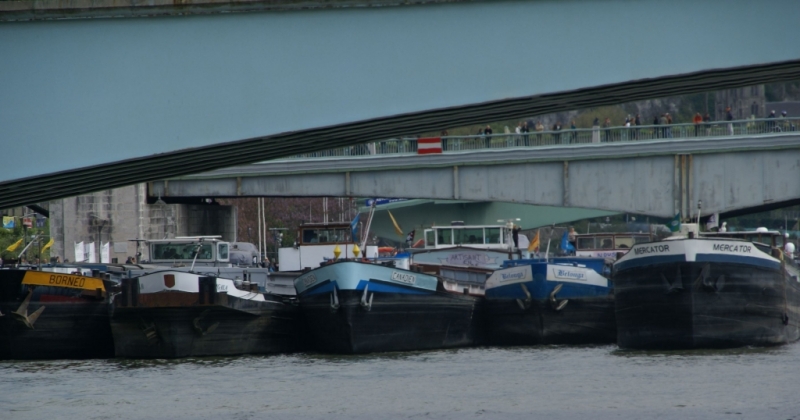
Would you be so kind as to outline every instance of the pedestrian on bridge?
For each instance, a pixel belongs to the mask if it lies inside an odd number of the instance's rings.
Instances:
[[[537,141],[539,145],[541,145],[543,136],[544,126],[541,122],[542,121],[537,121],[536,125],[535,126],[535,130],[538,132],[537,137]]]
[[[571,130],[571,139],[570,143],[576,143],[578,142],[577,135],[577,127],[574,119],[573,121],[572,119],[570,128]]]
[[[603,124],[604,134],[604,141],[606,142],[610,142],[611,140],[611,135],[610,131],[611,129],[611,125],[610,118],[606,117]]]
[[[529,136],[528,134],[530,130],[529,129],[527,121],[525,121],[522,126],[521,129],[521,133],[523,134],[523,138],[522,136],[524,146],[529,146]]]
[[[766,131],[769,132],[776,131],[780,131],[779,129],[777,130],[776,129],[777,126],[774,120],[777,116],[775,110],[772,110],[770,114],[767,117],[768,120],[766,124]]]
[[[703,121],[705,126],[706,137],[710,135],[711,127],[710,122],[711,124],[711,119],[710,115],[707,111],[703,117]]]
[[[556,144],[560,144],[561,135],[560,132],[562,130],[562,126],[560,120],[553,125],[552,129],[554,132],[553,136],[555,145]]]
[[[733,115],[731,111],[731,107],[729,106],[725,109],[726,113],[725,120],[728,121],[727,127],[728,129],[728,134],[732,136],[734,133],[733,122],[732,124],[733,119]]]
[[[667,139],[668,138],[672,138],[671,125],[673,122],[671,115],[669,113],[665,113],[666,122],[666,126],[665,130]]]
[[[485,148],[490,148],[492,139],[491,137],[493,133],[493,131],[490,125],[487,125],[483,132],[485,137]]]
[[[637,128],[634,129],[634,138],[635,140],[639,140],[640,129],[638,127],[642,125],[640,114],[636,114],[634,121],[634,124]]]
[[[701,123],[703,122],[703,118],[699,112],[696,112],[696,113],[693,118],[695,137],[698,137],[699,135],[698,131]]]

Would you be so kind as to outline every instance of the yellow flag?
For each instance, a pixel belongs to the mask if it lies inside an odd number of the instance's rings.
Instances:
[[[22,238],[16,242],[10,245],[6,250],[12,252],[14,251],[22,244],[23,240]]]
[[[43,252],[50,248],[54,243],[54,239],[52,238],[42,247],[41,252]]]
[[[391,219],[395,229],[395,231],[401,238],[405,238],[404,237],[403,231],[393,216],[390,211],[387,210],[388,213]]]
[[[538,229],[537,232],[533,239],[530,242],[528,248],[527,248],[529,252],[534,252],[534,250],[538,250],[540,242],[540,237]]]

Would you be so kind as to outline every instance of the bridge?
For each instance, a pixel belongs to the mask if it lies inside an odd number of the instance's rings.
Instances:
[[[667,5],[660,0],[486,1],[400,1],[392,0],[304,1],[284,0],[224,2],[206,0],[135,2],[95,1],[81,10],[86,3],[43,0],[35,2],[0,2],[0,78],[4,90],[0,100],[0,133],[5,159],[0,169],[0,209],[20,205],[243,164],[440,129],[628,101],[787,80],[800,79],[800,44],[788,41],[800,38],[800,11],[795,0],[774,0],[769,3],[674,0]],[[525,192],[531,200],[576,205],[581,186],[571,184],[563,192]],[[452,196],[512,198],[511,191],[491,193],[461,183]],[[641,210],[662,215],[676,207],[659,202]],[[672,160],[662,155],[661,169],[672,174]],[[535,175],[552,177],[561,170],[553,167]],[[356,182],[348,192],[371,193]],[[599,197],[595,204],[608,207]]]
[[[779,207],[800,201],[800,118],[734,121],[699,125],[687,124],[541,132],[523,134],[443,138],[447,146],[442,153],[419,155],[414,152],[416,139],[394,139],[367,145],[217,170],[200,174],[149,183],[149,194],[154,197],[321,196],[393,197],[505,202],[635,213],[661,217],[696,214],[696,203],[702,199],[703,213],[734,214],[738,211]]]

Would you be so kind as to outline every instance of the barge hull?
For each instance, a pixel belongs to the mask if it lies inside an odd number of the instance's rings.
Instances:
[[[561,344],[575,345],[588,344],[608,344],[616,342],[616,326],[613,296],[587,298],[570,298],[566,306],[557,312],[548,299],[533,299],[524,310],[515,299],[486,299],[488,345],[528,345]]]
[[[114,350],[111,332],[109,325],[109,306],[106,300],[101,297],[86,295],[82,290],[47,286],[26,287],[21,284],[26,271],[9,270],[4,273],[0,282],[0,311],[3,315],[0,319],[0,359],[84,359],[113,357]],[[45,308],[31,326],[27,326],[12,314],[19,309],[31,288],[33,291],[26,312],[30,316],[43,306]]]
[[[350,290],[337,290],[338,308],[334,309],[331,300],[331,293],[321,293],[301,297],[301,305],[314,346],[319,351],[335,353],[354,354],[377,352],[422,350],[458,347],[475,344],[477,337],[476,298],[439,292],[428,294],[374,293],[371,307],[367,308],[362,305],[362,291]]]
[[[635,267],[615,273],[616,301],[616,314],[618,325],[618,344],[621,348],[638,349],[669,349],[722,348],[778,345],[798,340],[800,336],[800,283],[779,270],[744,264],[704,262],[682,262]]]
[[[131,358],[174,358],[196,356],[225,356],[247,354],[269,354],[295,351],[298,347],[297,308],[290,305],[275,303],[275,307],[246,311],[219,305],[184,307],[129,307],[115,308],[111,321],[116,356]]]

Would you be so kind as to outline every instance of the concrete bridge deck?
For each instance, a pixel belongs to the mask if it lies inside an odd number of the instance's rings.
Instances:
[[[728,213],[744,209],[793,202],[800,198],[800,132],[776,132],[767,134],[579,144],[560,146],[518,147],[452,152],[433,155],[399,154],[288,159],[228,168],[191,176],[150,183],[149,194],[154,197],[321,196],[387,197],[495,201],[637,213],[668,218],[680,211],[685,216],[695,211],[697,200],[703,200],[703,213]]]
[[[712,0],[674,0],[667,6],[660,0],[579,0],[563,1],[512,1],[410,2],[408,7],[347,7],[253,13],[221,13],[111,19],[72,19],[68,16],[21,22],[0,21],[0,110],[0,134],[4,155],[36,159],[8,159],[0,169],[0,209],[9,207],[308,152],[460,126],[623,102],[800,78],[800,44],[789,41],[800,38],[800,11],[795,0],[773,0],[768,7],[757,2],[720,2]],[[130,2],[145,10],[149,0]]]

